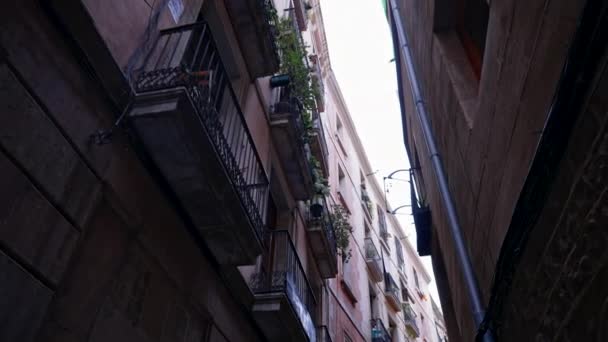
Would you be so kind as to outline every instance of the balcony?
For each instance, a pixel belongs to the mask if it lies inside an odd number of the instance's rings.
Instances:
[[[161,31],[144,64],[134,78],[135,97],[129,117],[146,153],[180,204],[220,264],[243,265],[255,263],[256,256],[262,252],[262,237],[269,187],[266,175],[242,113],[221,61],[208,25],[202,22]]]
[[[271,0],[233,0],[224,2],[224,3],[229,14],[246,64],[250,74],[254,78],[270,75],[276,72],[279,67],[279,62],[278,49],[276,43],[276,38],[275,15],[272,14],[274,7]]]
[[[370,279],[377,283],[383,280],[383,272],[381,255],[379,254],[378,250],[373,242],[372,238],[366,237],[364,243],[366,258],[366,263],[370,272]]]
[[[313,197],[313,180],[309,160],[311,154],[309,145],[304,141],[304,130],[302,117],[301,113],[302,109],[301,105],[293,98],[289,97],[287,89],[281,88],[280,100],[273,106],[270,116],[271,132],[278,156],[293,196],[297,200],[307,200]]]
[[[405,301],[402,305],[404,317],[404,321],[407,333],[413,339],[417,338],[420,334],[416,321],[416,315],[410,304]]]
[[[332,340],[328,330],[327,326],[324,325],[317,328],[317,342],[332,342]]]
[[[372,203],[368,193],[365,186],[362,184],[360,188],[361,194],[361,205],[367,219],[369,223],[373,222],[373,203]]]
[[[407,285],[408,281],[408,279],[407,275],[403,266],[402,265],[399,269],[399,276],[402,283]]]
[[[316,98],[317,108],[319,112],[325,112],[325,89],[324,84],[321,67],[321,62],[318,55],[311,55],[310,58],[312,62],[312,66],[313,72],[311,75],[313,82],[317,84],[318,88],[318,94],[316,94]]]
[[[338,271],[337,262],[337,249],[336,240],[328,205],[325,196],[316,203],[312,204],[308,214],[308,237],[312,251],[317,263],[321,277],[326,279],[335,277]]]
[[[265,256],[267,268],[253,275],[251,287],[255,297],[253,307],[253,317],[265,335],[268,341],[310,341],[315,339],[316,332],[314,317],[316,306],[316,300],[290,236],[286,230],[269,232],[269,253]]]
[[[312,154],[320,164],[322,170],[324,175],[329,176],[328,154],[329,155],[327,144],[324,133],[323,125],[321,119],[317,113],[317,117],[313,121],[313,132],[310,141],[310,146]]]
[[[386,218],[383,211],[382,210],[378,210],[378,218],[379,230],[380,236],[384,242],[384,243],[388,243],[389,233],[387,228],[386,219]]]
[[[385,272],[385,296],[388,302],[392,307],[396,311],[401,311],[401,303],[399,293],[399,288],[393,279],[391,275],[387,272]]]
[[[386,329],[383,324],[382,320],[378,318],[372,320],[371,325],[371,330],[372,342],[391,342],[391,336]]]
[[[308,30],[307,29],[307,25],[308,17],[306,12],[307,10],[307,6],[308,6],[304,0],[293,0],[293,2],[295,14],[297,25],[299,30],[304,31]]]

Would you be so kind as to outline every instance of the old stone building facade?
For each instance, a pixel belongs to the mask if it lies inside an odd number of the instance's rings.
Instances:
[[[390,0],[387,13],[393,34],[402,110],[405,143],[415,170],[416,183],[432,213],[432,257],[450,341],[473,341],[477,328],[473,322],[467,291],[446,216],[446,208],[438,189],[437,179],[420,119],[420,106],[425,106],[456,209],[466,246],[480,289],[486,313],[482,329],[489,328],[499,341],[604,341],[608,336],[604,322],[608,321],[606,231],[606,188],[608,174],[605,168],[607,128],[606,47],[606,2],[597,1],[430,1]],[[411,78],[404,49],[410,49],[417,79]],[[412,83],[418,81],[422,100],[413,100]],[[396,15],[401,19],[402,27],[397,26]],[[407,36],[407,44],[399,32]]]
[[[371,170],[331,70],[319,1],[292,0],[169,0],[49,1],[25,0],[0,4],[0,308],[0,341],[343,341],[433,340],[433,310],[427,296],[429,277],[398,224],[381,203],[382,192],[376,181],[366,176]],[[335,203],[350,212],[350,259],[341,256],[335,239]]]

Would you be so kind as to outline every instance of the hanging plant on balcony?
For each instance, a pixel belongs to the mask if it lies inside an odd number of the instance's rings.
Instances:
[[[309,159],[310,164],[312,169],[312,174],[314,179],[314,183],[313,185],[315,194],[321,196],[325,196],[329,195],[330,191],[328,180],[324,176],[321,167],[320,163],[315,157],[311,155]]]
[[[351,256],[351,248],[349,248],[350,239],[353,229],[348,220],[350,215],[342,205],[337,204],[332,206],[332,211],[331,215],[333,229],[335,234],[338,253],[343,259],[347,263]]]
[[[306,48],[302,43],[299,34],[295,28],[291,19],[287,18],[278,19],[278,36],[277,43],[281,56],[280,72],[289,76],[289,90],[290,96],[298,102],[302,109],[301,113],[305,133],[303,138],[308,139],[312,135],[313,129],[311,112],[316,108],[316,98],[319,97],[319,85],[313,82],[311,75],[311,71],[306,62],[307,55]]]
[[[306,110],[312,110],[315,105],[315,93],[310,74],[311,73],[306,63],[306,47],[302,44],[298,33],[294,27],[292,20],[288,18],[280,18],[278,26],[278,44],[281,54],[281,61],[280,72],[286,74],[290,75],[291,94],[299,100]]]

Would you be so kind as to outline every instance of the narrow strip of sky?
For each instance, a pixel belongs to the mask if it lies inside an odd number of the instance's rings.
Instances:
[[[384,10],[383,1],[351,0],[322,0],[321,2],[332,67],[336,75],[357,130],[374,170],[379,170],[375,175],[382,184],[382,177],[398,169],[410,168],[404,146],[396,78],[392,40]],[[407,182],[393,182],[388,198],[393,208],[410,202]],[[416,236],[412,218],[408,208],[399,210],[398,218],[404,228],[410,242],[415,248]],[[439,299],[433,276],[429,289],[438,305]],[[432,265],[429,256],[421,259],[428,272],[432,275]],[[407,179],[407,173],[395,175]]]

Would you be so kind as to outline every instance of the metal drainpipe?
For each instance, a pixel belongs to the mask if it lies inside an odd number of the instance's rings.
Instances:
[[[460,265],[469,299],[475,325],[479,327],[485,316],[485,310],[482,304],[482,298],[477,280],[475,276],[470,257],[466,249],[461,229],[438,150],[437,149],[434,136],[431,127],[428,115],[421,94],[418,80],[415,71],[412,57],[405,30],[402,23],[397,4],[395,0],[388,0],[397,30],[398,41],[404,57],[412,91],[412,95],[415,102],[417,116],[421,125],[424,138],[428,148],[429,155],[436,177],[442,201],[446,209],[448,224],[454,243],[456,251],[457,259]],[[484,342],[492,342],[495,340],[489,331],[484,337]]]

